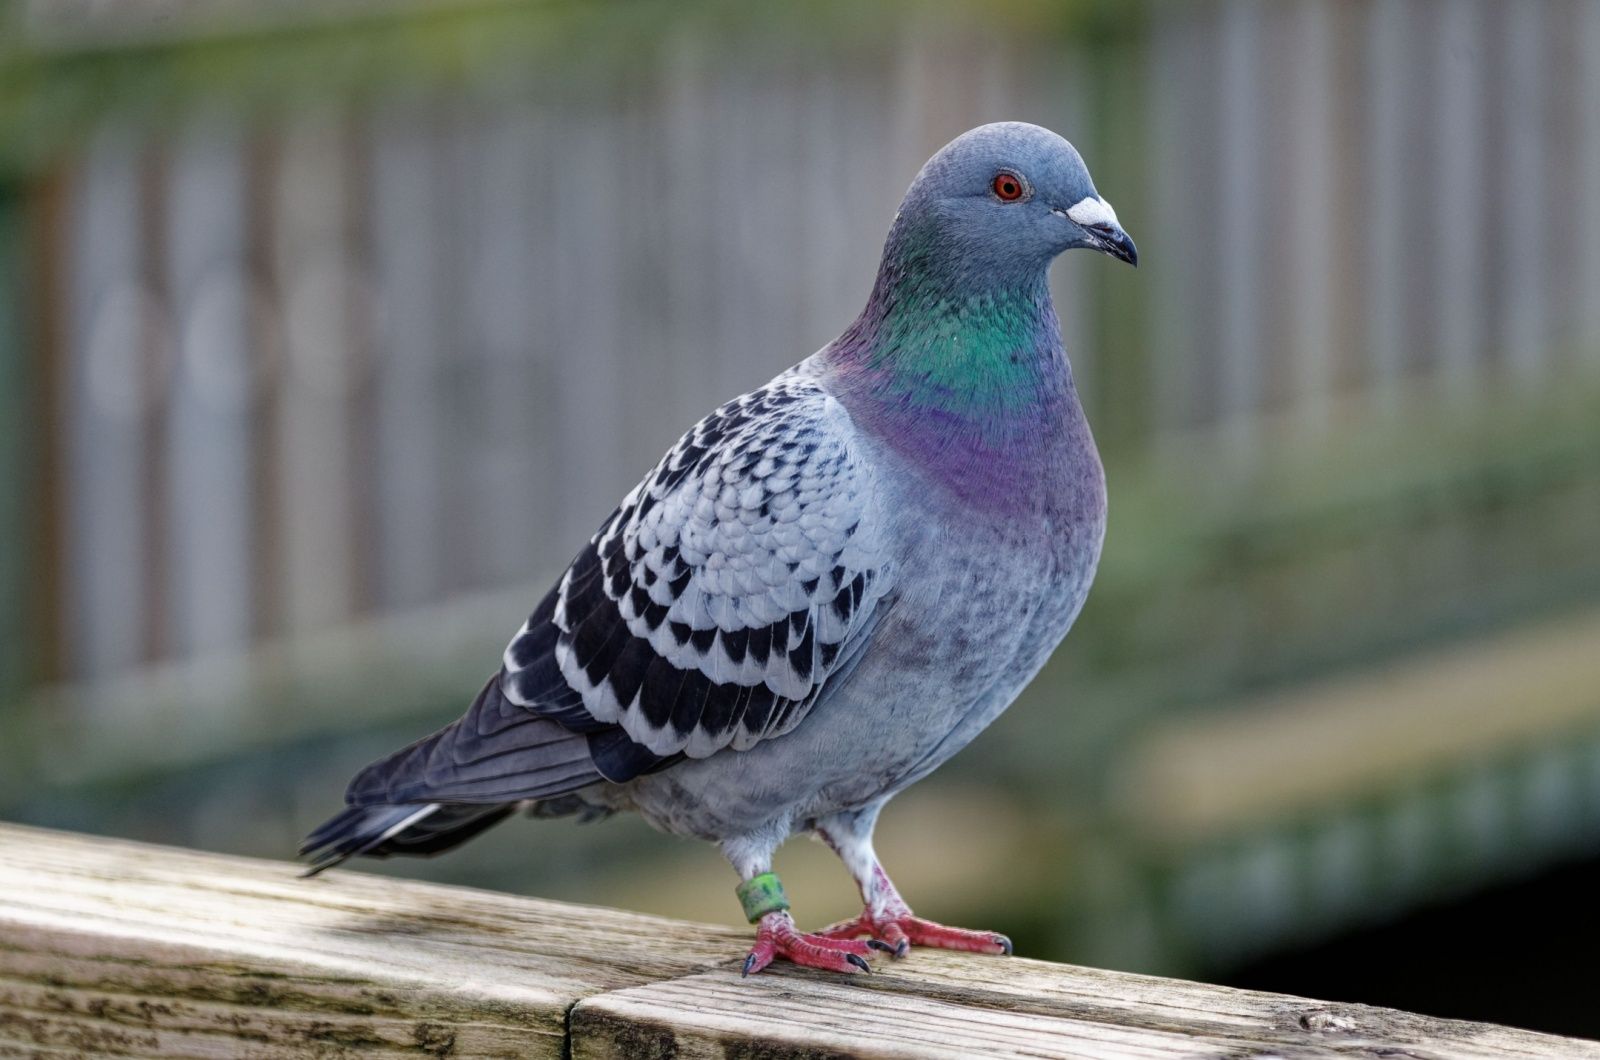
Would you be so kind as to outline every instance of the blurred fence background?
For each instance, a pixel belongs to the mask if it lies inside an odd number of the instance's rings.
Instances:
[[[1078,629],[1026,698],[978,745],[887,813],[887,855],[921,910],[993,921],[1035,955],[1210,975],[1600,852],[1600,4],[1575,0],[1244,0],[781,7],[694,3],[320,5],[25,3],[1,14],[0,355],[0,815],[252,853],[285,854],[366,758],[453,716],[562,563],[683,427],[826,342],[861,308],[896,201],[926,155],[971,124],[1014,117],[1048,125],[1074,140],[1142,249],[1138,273],[1068,254],[1053,276],[1069,349],[1109,464],[1113,514],[1103,573]],[[414,872],[726,921],[733,905],[717,858],[615,822],[593,832],[527,825]],[[842,872],[796,852],[807,920],[851,911]]]

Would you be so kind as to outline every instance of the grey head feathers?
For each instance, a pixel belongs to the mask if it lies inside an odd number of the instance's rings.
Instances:
[[[952,140],[928,161],[910,186],[895,221],[886,253],[928,254],[958,271],[975,286],[988,286],[992,279],[1009,280],[1037,272],[1063,251],[1080,246],[1101,251],[1133,264],[1138,254],[1110,205],[1099,194],[1078,151],[1067,140],[1042,127],[1020,122],[1003,122],[978,127]],[[998,182],[1004,176],[1014,177],[1016,194],[1011,196],[1012,185]]]

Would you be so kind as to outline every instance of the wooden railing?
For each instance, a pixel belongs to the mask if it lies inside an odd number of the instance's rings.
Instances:
[[[747,938],[739,930],[345,872],[305,881],[291,865],[0,825],[0,1055],[322,1056],[377,1055],[608,1057],[1218,1057],[1223,1056],[1598,1057],[1600,1044],[1513,1029],[1021,959],[1002,960],[924,951],[851,979],[784,967],[742,980],[737,969]]]

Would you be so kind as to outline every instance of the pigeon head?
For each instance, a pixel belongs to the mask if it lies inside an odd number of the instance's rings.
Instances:
[[[1006,474],[1024,474],[1052,450],[1050,440],[1074,423],[1075,391],[1047,281],[1049,263],[1063,251],[1084,246],[1134,264],[1137,251],[1108,203],[1100,196],[1079,154],[1064,138],[1035,125],[1010,122],[982,126],[960,136],[933,156],[914,179],[892,224],[872,292],[860,315],[822,356],[853,414],[925,463],[984,486],[996,499],[1007,493]]]
[[[1137,262],[1136,246],[1119,224],[1114,210],[1098,193],[1081,156],[1067,140],[1046,129],[1019,121],[981,125],[950,142],[928,161],[910,187],[897,216],[890,248],[957,275],[967,285],[982,287],[1036,275],[1063,251],[1081,246],[1100,251],[1132,264]]]

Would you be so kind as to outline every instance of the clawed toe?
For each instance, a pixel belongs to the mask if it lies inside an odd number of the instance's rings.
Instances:
[[[888,916],[872,919],[869,914],[833,925],[818,934],[833,939],[851,939],[869,935],[867,945],[877,951],[886,953],[897,959],[905,956],[913,946],[1010,956],[1014,950],[1011,940],[1003,934],[950,927],[907,914]]]
[[[867,958],[883,946],[873,944],[877,940],[865,941],[830,936],[824,933],[804,934],[795,929],[787,913],[778,913],[762,918],[758,930],[756,943],[742,965],[742,974],[747,976],[764,968],[780,957],[801,966],[852,974],[872,971]]]
[[[1013,954],[1013,944],[1007,936],[994,932],[978,931],[952,927],[908,915],[897,922],[913,945],[926,947],[1009,956]]]

